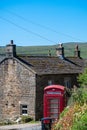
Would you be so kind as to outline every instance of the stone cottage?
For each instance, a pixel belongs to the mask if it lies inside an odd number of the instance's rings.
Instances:
[[[23,55],[18,56],[16,53],[16,46],[13,42],[13,40],[12,39],[10,44],[6,45],[6,55],[0,57],[0,120],[5,119],[13,119],[19,117],[21,116],[19,115],[28,115],[32,117],[36,120],[37,120],[43,117],[43,92],[44,88],[48,85],[54,84],[58,84],[63,85],[68,88],[72,88],[74,84],[75,85],[78,86],[77,79],[78,74],[82,72],[84,68],[85,64],[85,60],[80,57],[80,52],[78,48],[78,45],[75,49],[75,53],[74,57],[65,57],[64,54],[64,48],[61,44],[57,49],[56,47],[57,56],[54,57],[50,55],[48,56],[21,56]]]

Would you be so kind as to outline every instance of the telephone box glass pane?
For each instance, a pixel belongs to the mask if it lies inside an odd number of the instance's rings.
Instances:
[[[50,114],[49,112],[50,116],[50,117],[57,118],[58,118],[59,112],[59,99],[50,99],[49,102],[49,108]]]

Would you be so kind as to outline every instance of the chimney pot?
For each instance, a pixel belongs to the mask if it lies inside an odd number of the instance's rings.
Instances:
[[[13,40],[11,40],[11,44],[13,44]]]
[[[77,46],[76,44],[74,53],[75,57],[80,57],[80,51],[78,45]]]

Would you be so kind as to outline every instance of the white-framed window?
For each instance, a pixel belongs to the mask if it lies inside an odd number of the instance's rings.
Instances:
[[[71,81],[70,77],[65,77],[64,80],[64,86],[68,88],[71,88]]]
[[[21,104],[21,115],[27,115],[28,113],[28,106],[24,104]]]

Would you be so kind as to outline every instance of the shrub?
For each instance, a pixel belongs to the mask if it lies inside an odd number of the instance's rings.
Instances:
[[[25,115],[27,116],[23,116],[22,115],[21,120],[23,123],[27,123],[33,120],[33,118],[29,116]]]
[[[60,119],[56,122],[53,124],[53,129],[51,130],[87,130],[87,88],[85,87],[83,88],[79,88],[74,92],[73,92],[72,96],[73,100],[71,101],[73,101],[69,107],[68,108],[66,107],[62,113],[60,115]]]
[[[77,103],[82,104],[87,103],[87,88],[85,87],[81,87],[83,88],[79,88],[74,92],[72,93],[72,97],[74,102],[79,102]]]
[[[68,112],[69,108],[70,107],[66,107],[63,111],[64,112],[60,113],[60,118],[61,118]]]
[[[71,130],[87,130],[87,109],[85,107],[86,111],[84,110],[83,114],[82,112],[80,112],[78,113],[79,117],[80,118],[75,118],[73,125]],[[87,107],[87,106],[86,105],[86,107]]]

